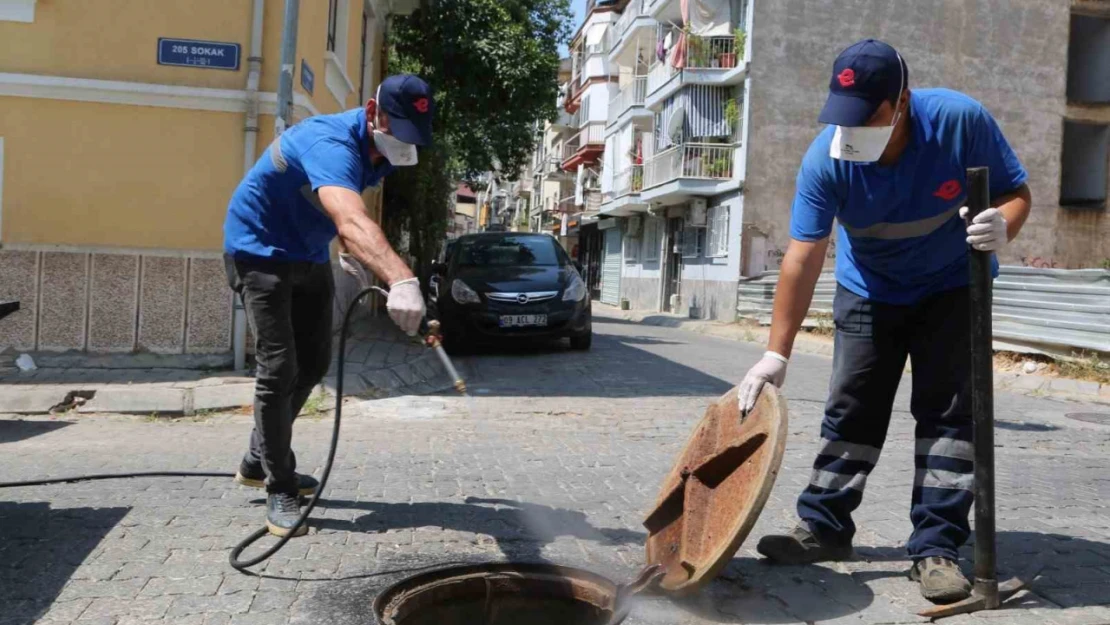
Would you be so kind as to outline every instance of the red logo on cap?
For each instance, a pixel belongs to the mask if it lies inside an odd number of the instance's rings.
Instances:
[[[427,98],[420,98],[414,101],[413,105],[416,110],[421,113],[427,113],[429,109],[429,102]]]
[[[950,201],[956,198],[962,191],[962,187],[958,180],[953,179],[945,182],[934,192],[934,196],[946,201]]]
[[[850,68],[846,68],[838,75],[838,79],[841,86],[847,88],[853,86],[855,83],[855,75],[854,70]]]

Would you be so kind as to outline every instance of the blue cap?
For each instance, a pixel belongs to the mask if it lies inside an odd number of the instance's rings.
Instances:
[[[428,84],[416,76],[409,74],[389,76],[381,83],[377,98],[378,106],[389,118],[389,132],[400,141],[419,146],[426,146],[432,144],[432,122],[435,106],[431,89]]]
[[[820,123],[851,127],[864,126],[884,101],[894,100],[908,83],[908,68],[894,48],[884,42],[873,39],[867,39],[854,44],[842,52],[834,62],[828,99],[818,119]]]

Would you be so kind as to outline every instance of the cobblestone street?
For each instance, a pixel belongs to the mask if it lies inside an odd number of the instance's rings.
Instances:
[[[513,559],[581,567],[625,583],[643,565],[644,517],[675,457],[708,403],[734,385],[762,351],[760,346],[597,316],[593,350],[582,354],[563,347],[478,354],[459,361],[474,397],[404,397],[353,404],[346,412],[336,466],[308,536],[296,539],[249,577],[227,566],[228,549],[264,521],[263,494],[218,478],[136,479],[0,491],[0,623],[232,625],[372,623],[370,603],[377,592],[406,575],[432,566]],[[809,479],[830,368],[828,357],[799,354],[792,360],[784,392],[790,407],[790,436],[781,474],[756,528],[721,577],[699,596],[684,601],[649,598],[635,608],[629,625],[728,623],[924,623],[915,613],[929,605],[909,580],[903,545],[911,530],[908,514],[914,467],[908,378],[902,386],[886,448],[858,513],[857,557],[849,562],[809,567],[770,567],[753,551],[759,536],[792,527],[794,499]],[[1048,565],[1038,580],[1003,611],[946,619],[944,623],[1110,625],[1110,427],[1068,418],[1069,414],[1110,412],[1107,407],[998,392],[996,400],[999,555],[1002,576],[1017,572],[1038,556]],[[0,481],[103,472],[165,470],[235,471],[251,424],[249,416],[227,414],[174,420],[116,416],[0,419]],[[331,426],[329,417],[298,421],[293,441],[302,471],[321,471]],[[971,547],[964,549],[965,569],[970,572]]]

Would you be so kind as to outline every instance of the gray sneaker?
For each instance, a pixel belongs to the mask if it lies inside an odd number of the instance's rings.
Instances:
[[[854,553],[851,545],[839,545],[823,544],[805,527],[798,525],[787,535],[769,535],[762,538],[757,545],[757,551],[775,563],[790,565],[800,565],[828,561],[838,561],[850,559]]]
[[[955,561],[941,557],[930,557],[916,561],[910,571],[910,579],[919,582],[922,595],[927,599],[938,604],[946,604],[958,602],[970,596],[972,585],[964,575]]]
[[[298,495],[287,493],[269,493],[267,500],[267,527],[270,534],[281,537],[288,535],[299,520],[301,513]],[[301,536],[307,533],[308,528],[307,522],[299,527],[294,536]]]

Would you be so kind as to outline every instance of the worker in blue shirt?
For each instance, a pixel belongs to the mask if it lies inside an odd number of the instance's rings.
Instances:
[[[299,494],[314,494],[319,484],[313,477],[295,473],[296,460],[291,448],[292,424],[308,397],[330,368],[334,287],[329,245],[337,235],[347,253],[389,285],[388,310],[393,321],[407,334],[415,334],[426,309],[417,277],[391,247],[380,227],[370,219],[360,193],[399,167],[417,164],[417,147],[431,144],[434,103],[429,85],[414,75],[388,77],[364,107],[335,114],[311,117],[289,128],[271,143],[232,194],[224,226],[224,258],[230,287],[242,297],[247,319],[254,334],[256,367],[255,424],[235,481],[267,490],[267,526],[273,535],[287,535],[300,515]],[[343,257],[344,270],[354,272],[355,262]]]
[[[788,534],[763,537],[757,550],[775,563],[798,564],[845,559],[851,556],[855,528],[850,514],[861,504],[867,478],[878,461],[888,428],[894,399],[908,357],[912,365],[911,412],[916,422],[915,475],[910,514],[913,530],[906,547],[913,563],[910,573],[927,599],[945,604],[968,597],[971,587],[957,565],[959,547],[967,541],[973,494],[972,418],[970,404],[969,247],[995,253],[1016,236],[1029,214],[1031,201],[1026,172],[990,114],[971,97],[946,89],[909,89],[909,70],[903,58],[888,44],[870,39],[851,45],[834,62],[828,99],[818,121],[829,125],[813,141],[798,172],[791,221],[791,241],[783,258],[767,352],[741,382],[739,403],[743,414],[752,409],[764,383],[782,386],[794,339],[807,313],[836,219],[837,235],[835,274],[838,284],[834,302],[835,341],[832,378],[821,431],[822,442],[809,483],[796,504],[800,523]],[[966,167],[989,166],[991,208],[966,223]]]

